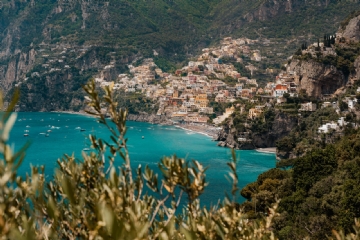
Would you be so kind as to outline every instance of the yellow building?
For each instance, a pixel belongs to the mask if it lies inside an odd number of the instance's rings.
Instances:
[[[198,94],[195,98],[195,104],[197,104],[201,107],[199,108],[204,108],[208,106],[209,100],[207,98],[207,94]]]

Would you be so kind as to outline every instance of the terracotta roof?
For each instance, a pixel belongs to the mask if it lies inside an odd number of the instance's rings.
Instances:
[[[287,86],[285,86],[278,84],[280,85],[276,85],[275,90],[287,90]]]

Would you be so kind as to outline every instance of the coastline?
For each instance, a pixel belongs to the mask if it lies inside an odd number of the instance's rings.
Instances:
[[[62,113],[69,114],[78,115],[90,117],[96,117],[83,111],[78,112],[72,111],[50,111],[53,113]]]
[[[134,119],[131,118],[126,120],[129,121],[133,121],[146,122],[152,124],[169,125],[182,129],[186,131],[192,132],[204,135],[211,138],[213,141],[217,138],[219,133],[221,129],[218,127],[211,126],[206,124],[196,124],[192,123],[186,124],[169,124],[169,121],[158,121],[160,122],[148,121],[151,119],[144,118],[138,119],[140,118]],[[79,115],[89,117],[96,117],[83,111],[78,112],[72,111],[52,111],[50,112],[57,113],[61,113]],[[260,153],[275,154],[276,154],[276,147],[270,147],[268,148],[255,148],[254,150]]]
[[[268,148],[260,148],[254,149],[258,152],[265,153],[276,154],[276,147],[270,147]]]
[[[150,121],[150,119],[143,118],[141,119],[137,118],[135,120],[133,116],[128,117],[127,121],[136,121],[145,122],[153,124],[170,125],[180,128],[186,131],[194,132],[200,134],[207,136],[213,139],[215,139],[217,136],[220,130],[219,128],[207,125],[193,124],[171,124],[167,121],[159,122]],[[80,115],[90,117],[96,117],[83,111],[78,112],[70,111],[52,111],[50,112],[59,113],[73,114]]]
[[[183,130],[188,131],[189,131],[201,134],[213,138],[211,139],[215,139],[220,131],[221,130],[216,127],[211,126],[207,125],[191,124],[177,124],[173,126],[183,129]]]

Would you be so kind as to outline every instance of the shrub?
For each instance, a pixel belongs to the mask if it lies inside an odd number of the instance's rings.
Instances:
[[[111,142],[106,142],[90,134],[93,151],[88,154],[84,152],[82,161],[67,155],[58,161],[58,165],[53,180],[45,182],[43,167],[33,167],[31,174],[24,179],[16,175],[16,171],[24,157],[26,146],[17,153],[13,153],[8,143],[9,132],[16,119],[16,113],[11,113],[17,99],[11,102],[8,110],[1,115],[0,128],[0,149],[2,157],[0,164],[0,235],[6,239],[221,239],[270,239],[274,236],[269,229],[272,217],[276,214],[272,209],[266,221],[249,221],[239,208],[236,200],[239,190],[237,186],[238,178],[236,171],[236,156],[233,150],[233,161],[228,163],[233,184],[231,194],[226,196],[224,202],[209,209],[200,207],[199,198],[206,186],[205,175],[206,169],[197,161],[187,161],[176,156],[164,157],[158,165],[161,172],[161,177],[147,166],[132,170],[126,143],[126,110],[118,109],[117,105],[112,99],[112,86],[104,88],[105,93],[101,98],[95,89],[95,85],[92,81],[84,87],[88,95],[88,113],[93,115],[109,130]],[[118,168],[114,165],[116,156],[123,158],[123,165]],[[187,199],[187,204],[183,206],[179,204],[184,194]],[[101,110],[106,102],[108,120]]]

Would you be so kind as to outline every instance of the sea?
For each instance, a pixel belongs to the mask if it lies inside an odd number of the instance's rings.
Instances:
[[[225,192],[230,193],[232,184],[227,180],[229,169],[226,163],[232,160],[231,149],[218,147],[216,142],[209,137],[201,134],[181,129],[175,126],[161,125],[127,121],[127,131],[128,145],[132,167],[136,168],[141,164],[142,168],[146,165],[155,170],[160,160],[165,156],[175,155],[188,160],[198,160],[204,167],[208,167],[206,178],[208,185],[200,199],[202,205],[210,206],[216,204],[224,199]],[[30,146],[26,152],[26,157],[18,171],[18,175],[24,176],[30,172],[30,166],[45,166],[46,179],[51,180],[57,167],[57,160],[61,158],[66,154],[73,155],[81,160],[83,150],[90,147],[90,143],[88,139],[89,134],[93,134],[98,138],[109,140],[110,132],[93,117],[81,115],[64,113],[27,113],[20,112],[10,135],[10,142],[15,150],[23,146],[26,142],[30,142]],[[257,179],[260,174],[274,167],[276,163],[275,154],[269,153],[261,153],[254,150],[241,150],[235,152],[238,159],[237,172],[239,179],[239,187],[241,188]],[[119,157],[115,162],[119,167],[123,162]],[[239,195],[237,199],[240,203],[246,200]]]

